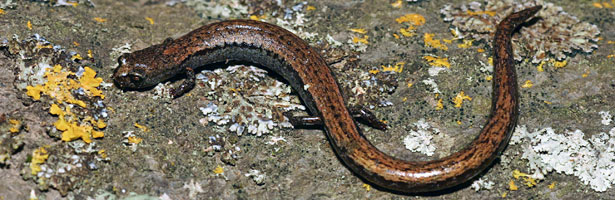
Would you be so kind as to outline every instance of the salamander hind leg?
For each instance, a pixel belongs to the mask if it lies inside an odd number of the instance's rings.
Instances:
[[[354,106],[348,107],[349,111],[354,118],[360,118],[359,122],[361,122],[368,125],[373,128],[375,128],[381,130],[386,130],[387,126],[383,121],[378,119],[369,109],[363,106],[358,106]]]
[[[363,106],[353,106],[348,108],[349,111],[354,118],[360,118],[359,122],[366,124],[371,127],[381,130],[386,130],[387,128],[386,124],[379,120],[377,118],[370,110]],[[323,124],[321,118],[316,116],[295,116],[290,112],[284,112],[284,116],[288,118],[291,124],[296,127],[303,127],[322,126]]]

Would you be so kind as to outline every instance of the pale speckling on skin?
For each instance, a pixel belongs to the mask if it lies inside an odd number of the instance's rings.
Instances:
[[[522,144],[524,149],[522,157],[529,161],[528,166],[533,174],[531,178],[540,179],[544,179],[544,176],[553,171],[578,177],[581,182],[596,191],[603,192],[612,187],[615,182],[615,128],[612,128],[608,133],[602,132],[595,134],[587,138],[581,130],[569,131],[562,133],[557,133],[550,127],[545,128],[529,132],[525,126],[518,126],[511,140],[511,145],[518,144]]]
[[[486,0],[482,3],[474,1],[467,4],[455,5],[445,5],[439,12],[444,16],[444,21],[447,21],[457,28],[467,37],[479,40],[484,40],[490,43],[497,23],[510,13],[514,11],[518,11],[536,5],[542,5],[543,9],[536,14],[539,17],[535,25],[521,28],[518,34],[513,35],[513,47],[515,50],[515,60],[519,61],[523,58],[532,58],[532,63],[539,63],[550,59],[565,60],[572,51],[578,50],[589,53],[598,47],[596,44],[600,32],[597,26],[579,20],[575,17],[566,12],[560,7],[548,2],[541,0],[525,0],[519,1],[507,0],[503,1],[495,0]],[[471,15],[467,12],[491,12],[495,12],[494,17],[487,14]]]

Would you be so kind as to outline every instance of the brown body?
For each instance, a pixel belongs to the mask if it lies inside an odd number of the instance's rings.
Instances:
[[[236,20],[213,23],[197,29],[175,40],[167,40],[162,44],[124,55],[119,58],[120,66],[114,74],[115,83],[122,88],[130,89],[149,87],[166,80],[178,74],[204,65],[231,60],[254,63],[273,70],[285,78],[299,94],[312,114],[318,115],[323,122],[332,147],[343,163],[355,173],[373,184],[396,191],[407,193],[434,191],[451,187],[467,181],[485,169],[506,147],[517,119],[518,111],[517,84],[515,73],[511,43],[511,35],[515,28],[538,11],[541,6],[536,6],[510,15],[498,25],[493,46],[495,61],[492,108],[490,118],[478,136],[467,148],[441,159],[423,162],[416,162],[397,159],[380,151],[364,138],[346,107],[337,83],[321,55],[298,37],[286,30],[277,26],[261,22],[248,20]]]

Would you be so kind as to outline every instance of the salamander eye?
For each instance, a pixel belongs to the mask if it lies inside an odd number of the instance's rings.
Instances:
[[[136,84],[142,82],[144,80],[142,75],[135,73],[131,73],[126,76],[129,78],[129,79],[131,83]]]

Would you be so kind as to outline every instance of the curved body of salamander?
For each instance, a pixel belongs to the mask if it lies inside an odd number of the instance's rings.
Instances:
[[[483,170],[503,151],[509,140],[517,119],[518,111],[517,84],[515,73],[511,43],[511,36],[516,27],[538,11],[541,6],[537,6],[509,15],[498,25],[493,46],[495,61],[492,108],[490,118],[476,139],[466,148],[449,156],[437,160],[421,162],[404,161],[390,156],[380,151],[363,137],[345,105],[344,100],[335,79],[320,54],[298,37],[285,29],[267,23],[248,20],[234,20],[215,23],[203,26],[175,40],[168,39],[164,43],[131,53],[122,55],[119,59],[120,67],[116,69],[113,77],[118,87],[127,89],[149,87],[197,67],[213,63],[232,60],[259,64],[276,72],[287,80],[298,93],[312,114],[318,115],[324,124],[328,139],[339,158],[355,173],[372,183],[385,188],[406,193],[413,193],[439,190],[455,186],[472,178]]]

